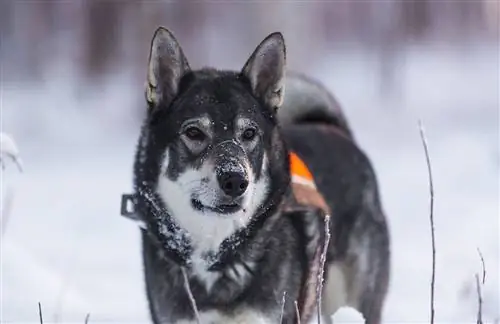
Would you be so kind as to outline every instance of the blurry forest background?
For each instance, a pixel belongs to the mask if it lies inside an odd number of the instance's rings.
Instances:
[[[152,32],[159,25],[164,25],[171,29],[186,50],[189,59],[199,64],[221,66],[226,68],[239,66],[253,46],[270,32],[277,30],[284,32],[290,52],[289,61],[292,68],[306,71],[323,60],[326,55],[349,51],[363,51],[377,63],[381,75],[383,91],[389,91],[397,85],[400,64],[404,61],[405,51],[414,46],[423,45],[427,48],[446,48],[465,53],[473,47],[489,44],[495,46],[498,41],[498,28],[499,2],[490,0],[453,0],[295,1],[183,1],[79,0],[63,1],[5,0],[0,2],[0,28],[2,39],[1,55],[4,81],[42,81],[47,65],[59,60],[70,60],[83,81],[95,84],[112,71],[130,70],[137,81],[144,77],[144,65]]]

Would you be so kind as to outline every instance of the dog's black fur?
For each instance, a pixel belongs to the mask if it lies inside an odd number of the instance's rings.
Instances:
[[[291,74],[283,91],[285,56],[283,39],[280,33],[272,34],[261,43],[241,72],[219,71],[211,69],[191,70],[180,47],[171,33],[160,27],[153,40],[148,75],[147,97],[149,106],[139,141],[134,168],[135,193],[137,197],[137,211],[148,227],[142,234],[146,289],[153,323],[196,323],[195,314],[187,292],[183,268],[203,323],[278,323],[282,316],[282,323],[296,323],[294,300],[299,299],[308,269],[309,252],[306,246],[311,232],[321,232],[323,221],[320,214],[312,212],[285,213],[283,207],[291,196],[288,151],[292,150],[302,157],[314,175],[318,187],[332,209],[331,240],[328,248],[326,273],[332,266],[341,269],[346,296],[342,302],[357,308],[363,313],[368,323],[379,324],[389,278],[389,236],[384,214],[378,196],[377,181],[369,160],[359,148],[337,103],[322,86],[301,75]],[[250,167],[256,174],[256,181],[267,175],[269,190],[263,203],[258,207],[247,225],[226,238],[218,249],[205,257],[210,271],[220,274],[210,289],[192,270],[191,256],[196,248],[187,230],[178,225],[178,220],[186,215],[174,214],[158,192],[158,179],[163,176],[174,182],[188,168],[198,169],[213,156],[210,150],[229,137],[222,129],[235,133],[233,122],[238,116],[248,118],[258,125],[259,132],[258,145],[245,147],[242,155],[248,157]],[[207,113],[211,120],[227,127],[214,125],[213,143],[203,149],[207,152],[196,154],[186,149],[179,137],[182,121]],[[170,153],[165,175],[161,174],[162,160],[168,147]],[[323,305],[324,310],[333,312],[337,306]],[[264,155],[269,159],[267,170],[263,169]],[[284,292],[287,297],[283,312],[281,302]],[[328,286],[339,283],[326,281],[325,294]],[[325,301],[338,298],[330,295]]]

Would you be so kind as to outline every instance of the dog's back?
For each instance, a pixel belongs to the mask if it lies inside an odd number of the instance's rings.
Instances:
[[[286,128],[298,124],[327,124],[335,127],[353,139],[353,134],[342,110],[340,105],[331,93],[319,82],[303,74],[296,72],[289,72],[287,75],[284,100],[283,109],[278,110],[278,117],[282,126]]]
[[[377,180],[369,159],[355,142],[354,137],[340,106],[330,92],[319,83],[300,74],[290,73],[287,77],[284,104],[278,115],[289,148],[298,154],[311,170],[319,189],[327,201],[332,211],[331,233],[332,237],[328,251],[327,281],[324,292],[323,303],[324,314],[333,314],[337,308],[346,304],[360,310],[368,323],[380,323],[383,304],[388,286],[390,261],[389,235],[385,217],[379,197]]]

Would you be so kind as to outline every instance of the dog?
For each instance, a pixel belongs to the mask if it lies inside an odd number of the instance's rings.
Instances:
[[[388,226],[379,197],[377,180],[369,159],[358,146],[340,106],[328,90],[316,81],[296,72],[286,73],[286,52],[284,38],[280,32],[271,33],[257,47],[239,71],[228,71],[209,68],[192,70],[178,41],[168,29],[160,26],[154,33],[150,48],[145,95],[147,110],[136,149],[134,168],[134,214],[145,225],[141,228],[145,286],[151,318],[154,323],[251,323],[256,324],[309,322],[321,320],[328,324],[336,310],[345,305],[358,309],[369,324],[380,324],[390,274],[390,242]],[[292,157],[312,176],[311,197],[322,198],[325,206],[301,204],[302,196],[295,190]]]

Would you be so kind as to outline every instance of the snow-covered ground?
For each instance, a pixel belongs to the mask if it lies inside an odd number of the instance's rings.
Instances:
[[[433,167],[435,191],[435,219],[437,248],[436,321],[442,323],[474,322],[477,309],[474,274],[482,272],[478,247],[484,256],[487,274],[483,292],[483,318],[490,322],[500,317],[499,276],[499,171],[498,52],[478,50],[463,56],[442,52],[416,52],[407,57],[402,79],[398,81],[402,95],[399,99],[380,98],[373,66],[365,57],[353,55],[339,56],[318,66],[314,73],[333,89],[346,111],[359,142],[372,160],[378,175],[384,207],[390,224],[393,256],[391,284],[384,317],[386,323],[421,323],[429,321],[429,290],[431,271],[431,253],[429,219],[429,191],[424,152],[419,136],[417,120],[422,118],[426,130]],[[2,131],[12,134],[17,141],[24,164],[24,174],[19,174],[13,164],[2,173],[2,191],[9,186],[16,192],[12,213],[1,240],[1,316],[3,322],[38,322],[38,302],[42,303],[45,321],[83,323],[86,314],[90,312],[90,322],[143,323],[148,321],[147,306],[143,287],[139,235],[136,225],[119,215],[120,194],[131,189],[132,157],[139,128],[133,122],[132,104],[137,102],[126,75],[110,76],[109,87],[90,92],[71,83],[71,65],[49,72],[45,84],[1,84]]]

